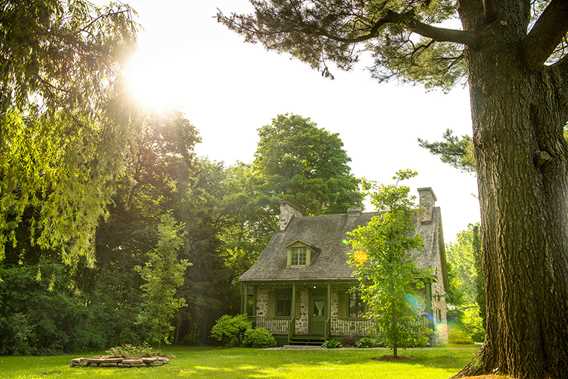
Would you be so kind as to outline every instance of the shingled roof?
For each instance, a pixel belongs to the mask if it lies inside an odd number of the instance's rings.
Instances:
[[[355,212],[317,216],[302,216],[299,212],[294,214],[281,231],[276,232],[254,265],[239,278],[242,282],[265,281],[343,280],[354,280],[353,271],[347,263],[347,254],[350,248],[344,243],[346,233],[361,225],[368,223],[378,213],[373,212],[365,213]],[[424,251],[417,252],[417,261],[419,265],[424,266],[430,263],[434,252],[439,246],[442,237],[440,209],[433,207],[428,220],[417,220],[417,232],[422,235],[424,242]],[[287,246],[299,240],[315,248],[310,265],[303,267],[287,267]],[[445,272],[445,261],[442,265]]]

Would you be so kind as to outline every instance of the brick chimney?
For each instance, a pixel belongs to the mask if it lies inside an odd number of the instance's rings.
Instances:
[[[281,201],[280,205],[279,224],[280,231],[284,231],[294,216],[303,217],[300,211],[296,209],[293,205],[286,201]]]
[[[433,218],[433,209],[435,205],[437,199],[431,187],[423,187],[417,189],[419,194],[419,205],[421,209],[421,223],[428,223],[432,222]]]

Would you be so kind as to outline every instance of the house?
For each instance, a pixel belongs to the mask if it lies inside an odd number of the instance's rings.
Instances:
[[[347,213],[316,216],[304,216],[288,202],[282,202],[280,207],[279,228],[253,266],[240,277],[242,298],[242,312],[250,317],[256,326],[268,328],[281,343],[318,343],[330,337],[365,336],[376,333],[375,322],[362,318],[364,307],[356,291],[352,290],[358,284],[347,261],[348,246],[344,242],[347,233],[358,226],[366,224],[376,213],[364,213],[357,209],[350,209]],[[440,208],[435,206],[436,196],[431,188],[419,188],[420,211],[416,218],[416,230],[422,237],[424,244],[423,250],[413,252],[418,266],[431,268],[437,279],[423,289],[422,297],[424,321],[435,328],[432,344],[447,343],[447,310],[445,296],[447,285],[447,276],[441,214]]]

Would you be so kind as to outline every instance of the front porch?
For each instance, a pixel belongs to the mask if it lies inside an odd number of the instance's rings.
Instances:
[[[243,293],[242,312],[248,316],[256,327],[263,327],[269,329],[275,336],[286,337],[288,342],[299,341],[321,341],[331,337],[358,336],[369,336],[377,333],[377,328],[374,321],[362,319],[363,307],[357,295],[348,290],[356,283],[352,282],[310,282],[264,283],[243,283],[242,289]]]

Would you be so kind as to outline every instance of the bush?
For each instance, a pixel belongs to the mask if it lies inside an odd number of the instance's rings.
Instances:
[[[461,316],[461,322],[463,326],[464,332],[475,342],[483,342],[485,337],[485,333],[483,325],[482,319],[479,312],[479,306],[475,305],[464,310]]]
[[[364,348],[383,347],[384,343],[380,338],[367,336],[368,337],[363,337],[358,340],[356,344],[357,348]]]
[[[252,325],[245,315],[238,315],[234,316],[226,315],[222,315],[216,322],[211,331],[211,337],[227,346],[241,346],[245,333],[248,329],[252,329]]]
[[[331,348],[338,348],[342,347],[342,345],[337,339],[333,338],[326,340],[322,345],[322,347],[330,349]]]
[[[448,333],[448,342],[451,344],[472,344],[473,342],[471,338],[461,326],[457,324],[449,326]]]
[[[146,344],[136,346],[136,345],[125,344],[120,346],[110,348],[107,352],[110,355],[114,357],[133,358],[148,357],[161,355],[161,352],[153,349],[150,345]]]
[[[245,333],[243,343],[245,346],[256,347],[267,347],[276,346],[277,343],[271,332],[268,329],[260,327],[262,328],[248,329]]]

